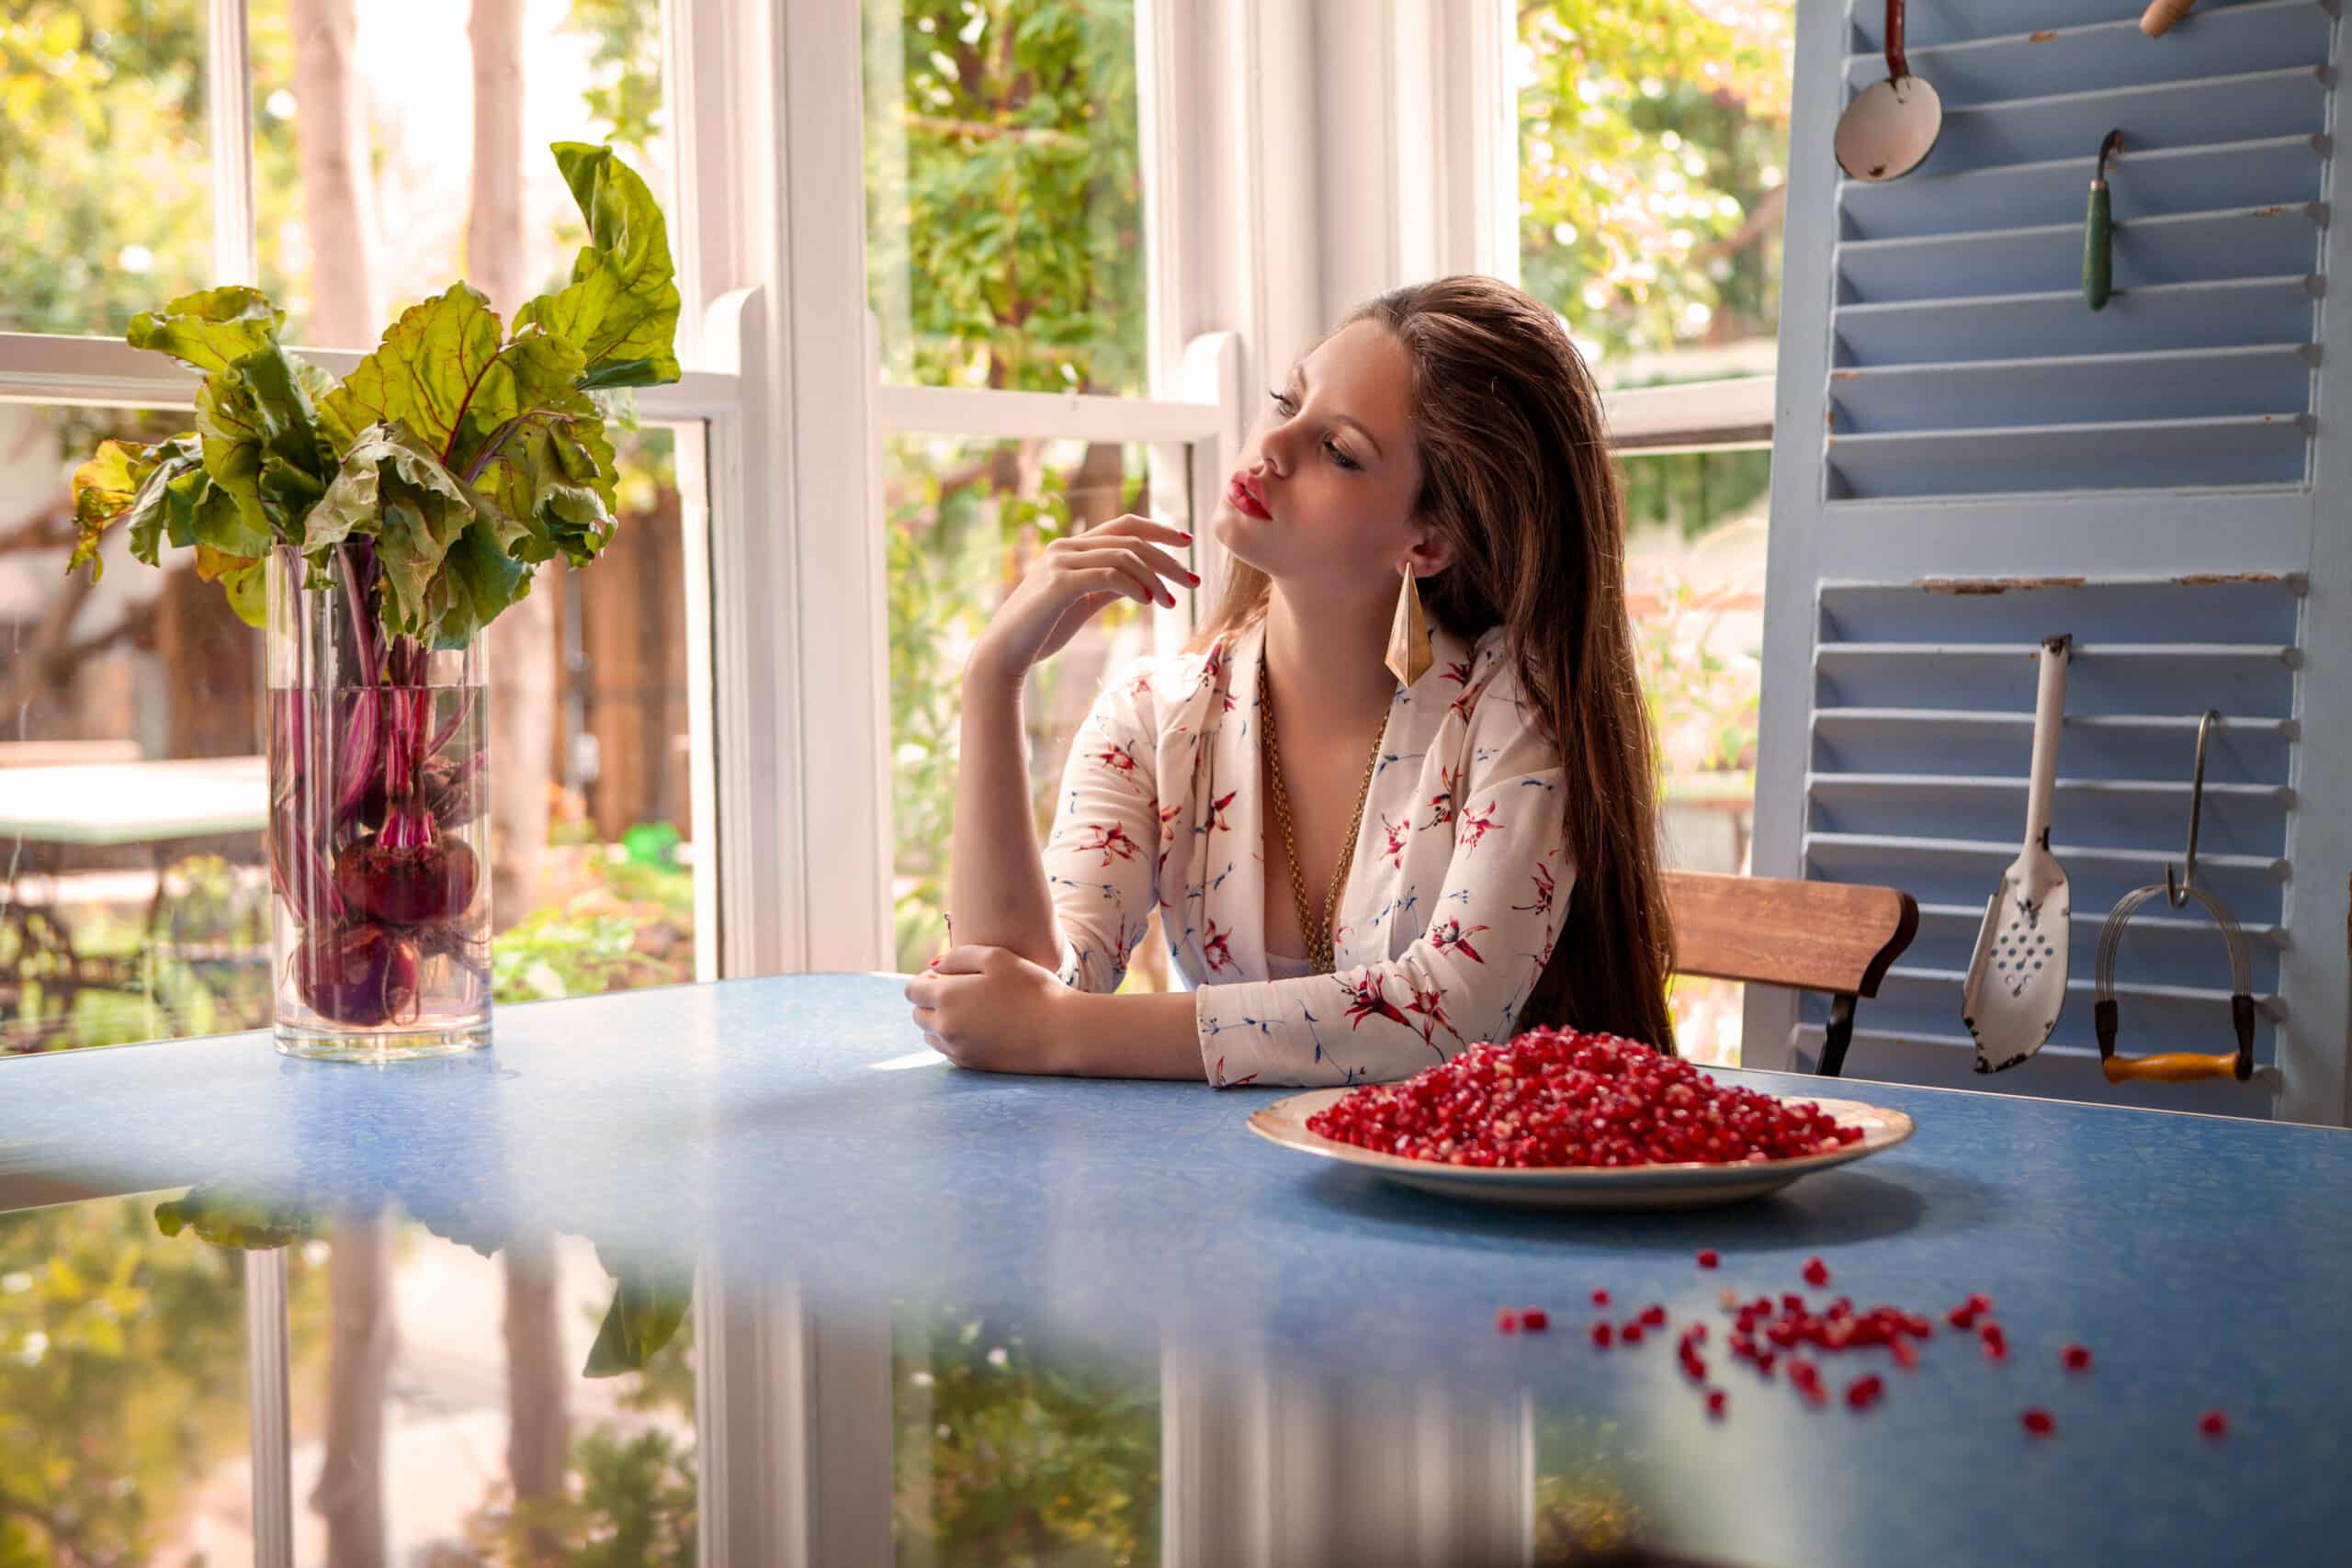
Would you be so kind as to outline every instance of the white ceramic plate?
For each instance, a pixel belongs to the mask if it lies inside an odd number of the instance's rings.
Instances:
[[[1913,1134],[1914,1120],[1904,1112],[1856,1101],[1808,1096],[1778,1096],[1785,1101],[1815,1103],[1842,1125],[1860,1126],[1865,1136],[1832,1153],[1754,1164],[1675,1163],[1627,1168],[1577,1167],[1521,1169],[1459,1167],[1381,1154],[1325,1137],[1308,1129],[1307,1120],[1353,1090],[1330,1089],[1295,1094],[1260,1108],[1248,1118],[1251,1131],[1287,1148],[1363,1168],[1407,1186],[1475,1201],[1562,1209],[1676,1209],[1719,1205],[1771,1192],[1807,1174],[1851,1162],[1899,1144]]]

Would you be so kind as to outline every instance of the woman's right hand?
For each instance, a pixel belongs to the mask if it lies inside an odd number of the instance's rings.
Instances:
[[[1114,600],[1123,597],[1171,608],[1177,601],[1167,582],[1188,588],[1198,585],[1200,578],[1161,545],[1179,547],[1191,543],[1191,535],[1146,517],[1127,513],[1081,533],[1052,540],[991,619],[975,647],[967,671],[1011,682],[1020,682],[1033,666],[1062,649],[1086,622]]]

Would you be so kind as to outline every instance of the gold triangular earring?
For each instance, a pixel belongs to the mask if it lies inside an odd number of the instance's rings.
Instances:
[[[1407,562],[1385,660],[1385,667],[1407,687],[1414,684],[1433,662],[1430,634],[1414,574]]]

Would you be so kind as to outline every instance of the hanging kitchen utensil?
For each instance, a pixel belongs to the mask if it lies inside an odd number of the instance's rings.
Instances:
[[[2172,865],[2167,864],[2165,883],[2138,888],[2120,899],[2104,923],[2097,959],[2095,1027],[2105,1077],[2110,1084],[2134,1079],[2177,1082],[2228,1077],[2244,1082],[2252,1077],[2256,1008],[2251,995],[2249,957],[2242,929],[2219,897],[2196,884],[2196,861],[2208,737],[2220,715],[2209,709],[2199,720],[2191,787],[2189,825],[2184,868],[2177,882]],[[2228,947],[2232,976],[2231,1013],[2238,1048],[2233,1053],[2208,1054],[2178,1052],[2124,1058],[2113,1053],[2119,1021],[2114,990],[2114,968],[2122,931],[2138,910],[2161,894],[2170,908],[2184,908],[2191,898],[2202,903],[2213,918]]]
[[[2103,140],[2098,152],[2096,174],[2089,191],[2083,269],[2083,289],[2087,306],[2095,312],[2103,309],[2112,295],[2112,248],[2113,226],[2107,173],[2109,158],[2122,151],[2122,132],[2115,129]]]
[[[1874,183],[1893,180],[1912,171],[1928,157],[1935,144],[1942,124],[1942,108],[1938,92],[1923,79],[1910,73],[1904,46],[1904,0],[1887,0],[1884,17],[1884,55],[1889,76],[1866,87],[1842,112],[1833,138],[1838,164],[1850,178]]]
[[[2149,38],[2160,38],[2190,11],[2197,0],[2152,0],[2140,20],[2141,30]]]
[[[2173,866],[2165,864],[2165,891],[2170,908],[2185,908],[2195,888],[2197,847],[2201,818],[2202,789],[2210,729],[2220,718],[2217,711],[2209,709],[2199,718],[2192,773],[2190,811],[2184,863],[2177,886]]]
[[[2095,1027],[2104,1075],[2110,1084],[2133,1079],[2180,1082],[2228,1077],[2245,1082],[2253,1074],[2253,1043],[2256,1013],[2250,988],[2250,964],[2244,932],[2225,905],[2207,889],[2191,887],[2190,895],[2211,913],[2228,948],[2232,975],[2231,1011],[2238,1048],[2233,1053],[2211,1054],[2177,1052],[2131,1057],[2114,1055],[2120,1014],[2114,993],[2114,968],[2122,931],[2140,908],[2166,893],[2161,885],[2149,885],[2126,895],[2109,914],[2103,928],[2097,959]]]
[[[1963,1019],[1978,1048],[1974,1069],[1981,1073],[2007,1069],[2030,1058],[2050,1037],[2064,1003],[2070,949],[2071,894],[2066,876],[2050,851],[2051,820],[2072,644],[2070,635],[2047,637],[2041,646],[2023,850],[2003,875],[1988,903],[1963,991]]]

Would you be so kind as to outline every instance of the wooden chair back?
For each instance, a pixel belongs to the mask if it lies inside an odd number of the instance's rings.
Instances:
[[[1917,906],[1912,896],[1892,887],[1675,871],[1666,876],[1678,973],[1829,993],[1831,1010],[1818,1071],[1824,1076],[1839,1076],[1851,1038],[1856,998],[1872,997],[1889,968],[1911,942],[1918,926]]]
[[[1873,997],[1885,973],[1916,935],[1918,909],[1912,897],[1892,887],[1675,871],[1665,876],[1680,974],[1862,997]]]
[[[1826,992],[1832,999],[1819,1073],[1839,1076],[1851,1037],[1856,999],[1874,996],[1886,972],[1917,934],[1918,913],[1914,897],[1892,887],[1671,871],[1664,876],[1679,974]],[[1520,1031],[1547,1023],[1564,1027],[1568,968],[1577,958],[1565,941],[1555,953],[1515,1025]]]

